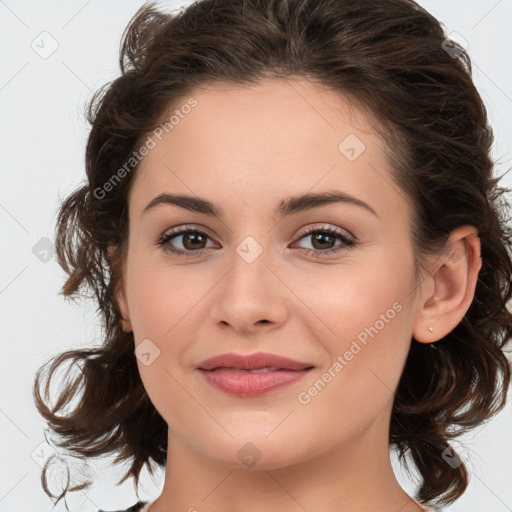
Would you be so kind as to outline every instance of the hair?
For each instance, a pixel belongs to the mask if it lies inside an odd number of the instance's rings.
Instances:
[[[138,164],[123,174],[118,171],[140,150],[143,141],[167,112],[195,88],[214,83],[256,85],[264,78],[285,79],[302,76],[342,95],[373,114],[392,168],[392,177],[412,208],[411,241],[419,262],[428,253],[443,253],[450,231],[467,224],[476,227],[480,238],[482,264],[471,305],[457,327],[433,345],[413,340],[394,398],[389,435],[390,446],[396,447],[401,463],[409,456],[420,474],[417,499],[424,504],[450,504],[462,495],[468,486],[468,471],[464,463],[450,465],[442,458],[452,439],[490,419],[505,406],[510,379],[510,364],[504,351],[512,335],[512,316],[507,307],[511,294],[511,232],[507,225],[508,204],[498,178],[493,177],[494,163],[490,155],[493,137],[485,106],[473,82],[470,57],[463,47],[447,38],[439,21],[411,0],[202,0],[171,14],[162,12],[152,3],[143,5],[127,25],[120,44],[120,76],[97,91],[88,104],[87,117],[91,127],[86,149],[87,181],[65,198],[59,208],[56,230],[56,258],[68,276],[59,294],[73,298],[84,297],[89,289],[101,315],[104,338],[99,346],[62,352],[37,369],[33,393],[38,411],[62,441],[57,445],[82,458],[116,454],[115,462],[130,461],[131,465],[119,484],[133,475],[136,487],[144,464],[166,466],[168,425],[154,407],[143,386],[136,363],[133,334],[122,331],[120,310],[115,299],[126,256],[128,236],[128,193]],[[55,406],[49,406],[49,386],[56,370],[67,362],[79,364],[80,371],[60,389]],[[42,471],[43,490],[51,497],[46,475],[50,459]],[[89,486],[90,481],[70,488],[69,481],[61,495]],[[74,398],[78,403],[72,411],[62,413]]]

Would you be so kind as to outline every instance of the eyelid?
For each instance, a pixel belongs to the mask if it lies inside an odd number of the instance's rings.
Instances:
[[[329,223],[313,223],[312,225],[308,225],[301,230],[297,236],[296,240],[313,231],[322,230],[333,230],[346,235],[354,241],[358,239],[348,230]],[[155,243],[160,239],[167,235],[172,233],[179,234],[186,230],[197,230],[198,232],[202,232],[207,235],[212,239],[215,240],[215,236],[212,235],[210,230],[204,226],[199,224],[185,224],[169,228],[156,238]]]
[[[358,240],[351,232],[346,229],[332,224],[324,223],[315,223],[312,225],[307,226],[298,236],[297,239],[299,239],[306,235],[310,234],[311,232],[320,231],[331,231],[335,232],[339,235],[343,235],[355,242]]]
[[[155,242],[161,238],[167,235],[172,234],[179,234],[184,231],[196,231],[201,232],[213,239],[215,239],[215,236],[213,236],[212,231],[200,224],[181,224],[183,225],[178,225],[168,228],[163,231],[161,235],[157,235]]]

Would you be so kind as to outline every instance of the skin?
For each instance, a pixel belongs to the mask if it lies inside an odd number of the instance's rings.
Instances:
[[[169,425],[168,458],[163,492],[151,507],[151,512],[197,510],[203,512],[260,512],[267,509],[282,512],[341,510],[348,512],[408,512],[424,510],[399,485],[391,467],[388,434],[393,397],[412,341],[431,344],[457,326],[471,303],[480,266],[480,243],[475,229],[468,225],[454,231],[449,238],[449,257],[430,256],[420,276],[416,276],[410,234],[411,212],[403,192],[394,184],[381,141],[372,128],[375,122],[345,98],[301,77],[286,80],[268,79],[253,87],[211,85],[191,92],[199,104],[142,160],[129,193],[129,241],[123,276],[117,295],[125,331],[133,331],[136,347],[147,338],[161,351],[148,366],[137,360],[142,381],[153,404]],[[310,375],[296,383],[256,398],[232,397],[210,386],[196,368],[204,359],[230,351],[246,354],[266,351],[315,365]],[[271,213],[280,201],[296,194],[341,190],[369,204],[378,215],[351,203],[335,203],[278,218]],[[368,342],[306,405],[298,401],[298,394],[308,390],[349,349],[353,340],[397,303],[402,307]],[[164,203],[142,215],[145,205],[163,191],[206,198],[226,211],[223,220]],[[178,226],[197,228],[209,235],[200,246],[179,234],[167,245],[181,250],[205,248],[203,255],[176,256],[155,244],[156,238]],[[312,235],[300,239],[307,228],[338,227],[357,238],[356,246],[348,248],[336,237],[326,246],[316,244]],[[337,147],[350,134],[355,134],[367,148],[352,162]],[[249,264],[236,250],[251,235],[264,251]],[[250,468],[236,454],[249,441],[262,457]],[[321,251],[336,246],[342,250],[322,256]],[[317,248],[317,255],[305,251]]]

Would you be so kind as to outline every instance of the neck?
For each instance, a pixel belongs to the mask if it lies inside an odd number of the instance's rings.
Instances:
[[[340,446],[331,447],[323,453],[314,452],[314,456],[308,456],[307,443],[297,444],[303,450],[296,463],[284,466],[277,464],[264,465],[264,457],[252,467],[240,469],[240,465],[223,463],[195,450],[192,445],[169,429],[167,465],[164,486],[161,496],[151,505],[150,512],[241,512],[260,512],[264,510],[287,512],[326,510],[349,512],[366,512],[370,511],[387,512],[419,512],[426,510],[406,494],[397,481],[391,465],[388,441],[389,414],[376,419],[365,432],[359,432],[356,437],[346,441]],[[238,442],[237,446],[242,446],[246,442]]]

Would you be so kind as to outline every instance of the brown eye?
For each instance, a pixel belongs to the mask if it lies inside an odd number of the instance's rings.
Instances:
[[[299,238],[299,240],[310,238],[312,245],[312,249],[305,249],[308,255],[322,255],[340,251],[346,249],[355,247],[356,243],[347,233],[336,228],[328,227],[318,228],[310,229]],[[337,240],[341,243],[336,244]]]
[[[197,249],[201,249],[204,244],[206,240],[205,235],[195,232],[188,232],[180,235],[182,238],[182,242],[186,249],[192,250]]]
[[[162,247],[165,251],[178,256],[193,256],[202,255],[208,247],[205,244],[212,238],[201,230],[185,227],[176,229],[161,236],[156,242],[157,245]],[[352,248],[356,246],[355,240],[342,230],[328,226],[329,227],[310,229],[299,238],[299,242],[309,237],[312,243],[312,248],[302,249],[309,255],[316,255],[320,256],[341,251],[345,249]],[[178,248],[181,242],[182,248]]]
[[[179,255],[195,255],[202,254],[204,249],[206,249],[205,245],[210,237],[205,233],[197,229],[185,228],[181,228],[165,234],[157,241],[157,245],[164,247],[164,250],[171,253]],[[176,239],[181,242],[183,249],[171,247],[176,245],[176,242],[171,243],[171,241]]]

